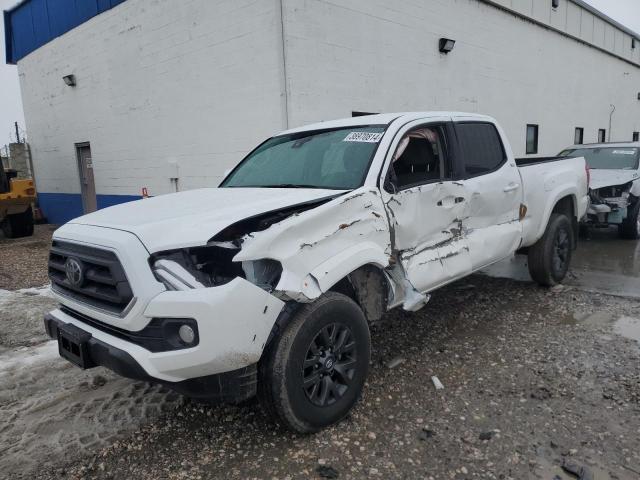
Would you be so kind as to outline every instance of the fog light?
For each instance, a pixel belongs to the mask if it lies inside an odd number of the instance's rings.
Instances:
[[[191,326],[187,325],[183,325],[178,329],[178,334],[181,340],[186,344],[191,344],[195,341],[196,335],[194,330]]]

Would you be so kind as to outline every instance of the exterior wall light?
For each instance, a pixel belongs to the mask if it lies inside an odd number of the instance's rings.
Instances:
[[[456,42],[455,40],[445,38],[441,38],[439,41],[439,51],[444,54],[447,54],[453,50]]]
[[[63,79],[66,85],[71,87],[75,87],[76,85],[76,79],[75,75],[71,74],[72,75],[67,75],[63,77]]]

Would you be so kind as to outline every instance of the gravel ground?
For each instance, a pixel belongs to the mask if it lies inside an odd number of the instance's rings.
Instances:
[[[48,256],[48,250],[50,245],[52,232],[58,227],[47,225],[36,225],[34,235],[30,237],[18,239],[6,239],[0,231],[0,289],[11,290],[33,287],[39,287],[48,283],[46,267]]]
[[[418,313],[391,312],[372,332],[373,346],[372,371],[362,401],[345,422],[310,437],[294,435],[274,425],[257,405],[212,407],[167,398],[167,394],[142,385],[113,377],[101,370],[83,373],[54,358],[48,360],[56,369],[44,369],[29,381],[30,415],[21,413],[25,398],[0,399],[0,411],[13,405],[12,427],[0,431],[1,437],[15,440],[7,453],[7,441],[0,442],[0,470],[12,478],[268,478],[463,478],[538,479],[571,478],[561,467],[564,461],[586,468],[600,479],[638,479],[640,475],[640,347],[636,341],[620,336],[638,334],[639,301],[582,292],[567,288],[550,291],[525,283],[475,276],[437,292],[429,306]],[[64,391],[63,399],[50,408],[42,398],[55,398]],[[430,378],[436,374],[446,388],[436,391]],[[164,409],[146,409],[149,404],[163,404]],[[90,378],[97,373],[107,380],[103,383]],[[53,372],[53,377],[43,381],[43,371]],[[126,424],[110,425],[121,416]],[[80,410],[83,421],[73,417]]]
[[[57,344],[45,340],[40,317],[55,305],[46,288],[0,292],[0,458],[0,478],[195,479],[296,478],[511,479],[569,480],[579,477],[568,472],[583,469],[582,480],[640,479],[640,299],[589,293],[569,286],[545,290],[530,283],[474,275],[435,293],[430,304],[417,314],[394,311],[372,329],[372,368],[362,401],[344,422],[313,436],[293,435],[274,424],[256,403],[240,406],[210,406],[193,403],[160,387],[120,378],[101,368],[83,372],[57,357]],[[13,248],[3,248],[7,241],[0,238],[0,254],[14,262],[33,262],[27,278],[11,281],[12,288],[34,287],[46,282],[46,259],[51,229],[39,226],[36,239],[12,241]],[[435,390],[431,377],[438,376],[445,389]]]

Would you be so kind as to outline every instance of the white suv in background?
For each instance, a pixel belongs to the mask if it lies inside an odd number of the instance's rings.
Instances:
[[[640,239],[640,141],[630,143],[608,143],[581,145],[576,145],[561,152],[560,156],[571,156],[584,157],[590,169],[591,180],[590,185],[590,203],[588,211],[583,223],[585,226],[604,227],[612,225],[618,226],[620,234],[623,238],[634,239]]]

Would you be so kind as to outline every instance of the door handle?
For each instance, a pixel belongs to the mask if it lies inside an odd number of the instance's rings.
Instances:
[[[444,207],[451,207],[455,204],[457,204],[461,203],[465,201],[465,197],[445,197],[437,202],[437,206]],[[450,201],[453,200],[453,202]],[[446,200],[446,205],[445,203]]]
[[[516,183],[511,183],[502,190],[506,193],[508,193],[517,190],[520,188],[520,185]]]

